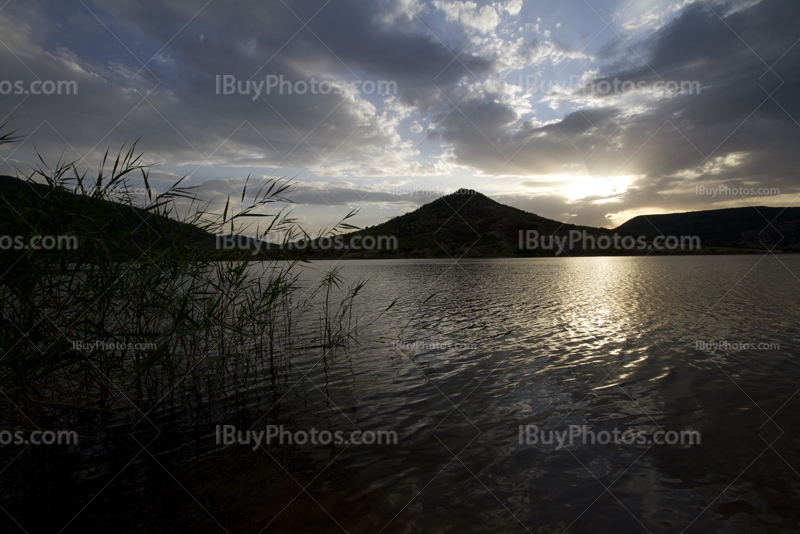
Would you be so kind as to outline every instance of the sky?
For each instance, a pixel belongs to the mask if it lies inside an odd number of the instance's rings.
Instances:
[[[624,0],[504,0],[489,2],[446,0],[227,0],[115,1],[9,0],[0,10],[0,122],[26,136],[23,142],[0,146],[0,174],[27,175],[37,163],[37,152],[50,167],[60,160],[74,162],[81,171],[96,173],[103,154],[137,141],[157,192],[184,177],[214,209],[222,210],[228,195],[239,199],[246,177],[255,185],[274,178],[293,181],[294,216],[309,231],[334,224],[353,208],[361,209],[354,223],[361,227],[377,224],[460,188],[473,189],[503,203],[563,222],[612,228],[637,215],[733,207],[796,205],[800,191],[800,4],[795,0],[690,1]]]

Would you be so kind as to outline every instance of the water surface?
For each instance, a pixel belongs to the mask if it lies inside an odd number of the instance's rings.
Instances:
[[[31,531],[57,531],[70,521],[65,531],[332,532],[792,532],[800,523],[800,437],[798,427],[799,350],[800,256],[758,256],[579,258],[485,260],[376,260],[340,262],[347,279],[370,279],[359,302],[360,344],[348,352],[322,358],[314,351],[294,356],[277,371],[258,375],[249,389],[230,392],[211,402],[187,388],[177,399],[156,405],[131,431],[131,420],[93,421],[94,433],[77,452],[30,451],[17,458],[1,477],[26,476],[5,490],[11,516],[26,518]],[[272,423],[293,430],[396,431],[397,445],[271,445],[253,450],[245,445],[217,446],[214,427],[224,424],[261,430]],[[520,425],[562,432],[577,424],[593,431],[700,431],[701,444],[673,445],[574,443],[556,450],[555,444],[520,444]],[[302,277],[309,283],[335,262],[314,262]],[[701,351],[701,343],[726,342],[730,345]],[[735,344],[774,344],[767,348],[738,349]]]

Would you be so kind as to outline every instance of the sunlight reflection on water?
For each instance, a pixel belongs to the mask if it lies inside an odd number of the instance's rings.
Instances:
[[[151,418],[165,433],[147,449],[217,517],[226,517],[232,530],[257,532],[269,523],[274,531],[324,532],[336,527],[331,516],[349,532],[378,531],[388,525],[384,532],[479,531],[622,531],[681,532],[692,520],[698,531],[788,528],[795,524],[798,487],[787,464],[797,466],[800,434],[797,417],[798,339],[800,284],[791,272],[800,273],[800,257],[730,256],[726,257],[584,258],[477,260],[350,261],[341,263],[348,280],[370,279],[359,304],[360,346],[335,357],[321,359],[317,353],[297,355],[287,368],[283,390],[266,379],[231,398],[238,408],[216,407],[203,415],[163,405]],[[391,446],[270,446],[267,452],[213,444],[213,425],[233,422],[244,426],[282,424],[297,429],[397,431],[399,444]],[[119,517],[131,517],[131,527],[156,519],[167,527],[191,524],[198,532],[217,528],[200,508],[177,519],[155,513],[145,503],[175,497],[159,466],[144,464],[138,473],[144,492],[119,479],[104,492],[115,517],[95,516],[98,525],[119,523]],[[562,432],[577,424],[597,432],[630,429],[646,432],[693,429],[702,432],[701,445],[669,446],[575,443],[555,451],[552,445],[519,443],[520,425]],[[701,351],[697,341],[779,342],[781,350]],[[334,262],[313,262],[301,277],[309,285]],[[121,462],[140,450],[131,442],[128,455],[116,450]],[[87,474],[104,463],[85,458]],[[83,484],[75,493],[89,495],[91,485]]]

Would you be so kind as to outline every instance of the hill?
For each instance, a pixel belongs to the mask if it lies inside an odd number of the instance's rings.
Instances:
[[[787,251],[800,251],[800,208],[760,207],[731,208],[682,213],[638,216],[617,227],[617,231],[653,236],[662,235],[698,235],[704,245],[764,250],[765,246]]]
[[[88,194],[77,194],[67,189],[6,176],[0,176],[0,233],[6,236],[24,236],[26,244],[33,235],[75,236],[82,245],[67,255],[76,260],[100,246],[117,252],[120,259],[140,256],[144,251],[157,252],[172,248],[190,252],[200,247],[210,250],[215,249],[215,236],[196,226],[179,221],[154,211],[150,211],[124,203],[111,201]]]
[[[497,257],[520,256],[555,256],[559,247],[547,242],[529,248],[525,243],[525,238],[533,233],[539,236],[558,236],[562,241],[569,238],[570,232],[580,232],[595,237],[613,235],[611,230],[562,223],[499,203],[480,193],[471,190],[461,189],[455,193],[442,197],[411,212],[394,218],[384,223],[342,236],[345,244],[355,236],[372,237],[377,241],[380,237],[392,236],[397,238],[397,250],[353,251],[347,257],[401,257],[408,258],[431,257]],[[588,250],[567,248],[561,255],[625,254],[624,250]],[[523,249],[520,248],[520,232],[523,232]]]
[[[638,216],[613,230],[561,223],[499,203],[478,192],[462,189],[381,224],[329,238],[278,245],[255,241],[243,236],[234,236],[238,243],[232,250],[220,249],[221,238],[197,226],[175,220],[169,216],[130,205],[5,176],[0,176],[0,215],[4,235],[29,235],[34,227],[42,235],[75,235],[93,247],[113,247],[120,258],[136,259],[145,251],[158,252],[171,250],[182,255],[202,252],[206,256],[248,259],[429,258],[675,254],[686,253],[742,253],[763,252],[765,245],[786,251],[800,251],[800,208],[739,208],[661,215]],[[698,236],[703,246],[680,249],[652,248],[653,238],[659,236]],[[80,253],[69,254],[70,259],[90,250],[82,244]]]

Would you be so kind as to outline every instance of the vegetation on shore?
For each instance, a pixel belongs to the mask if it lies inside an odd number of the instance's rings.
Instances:
[[[266,181],[246,208],[233,212],[230,197],[223,214],[217,215],[181,181],[157,195],[150,187],[148,166],[143,164],[135,145],[111,157],[107,152],[95,176],[79,173],[74,164],[59,162],[52,170],[43,163],[24,180],[0,182],[0,228],[5,236],[21,236],[24,243],[35,242],[37,236],[75,236],[79,246],[46,248],[3,248],[0,258],[0,427],[30,430],[55,428],[81,410],[103,410],[124,413],[145,394],[151,399],[169,398],[178,384],[191,385],[200,397],[222,381],[238,383],[247,369],[255,368],[269,373],[285,364],[293,351],[318,351],[324,358],[358,340],[353,305],[365,282],[345,283],[337,270],[328,271],[313,285],[301,280],[297,261],[248,264],[239,250],[219,250],[208,241],[215,235],[250,228],[258,222],[257,235],[266,240],[277,234],[288,240],[304,234],[283,209],[266,215],[267,208],[283,205],[287,185]],[[148,194],[140,206],[131,186],[134,179],[143,181]],[[351,228],[345,221],[327,232]],[[15,142],[13,135],[4,135],[0,143]]]

